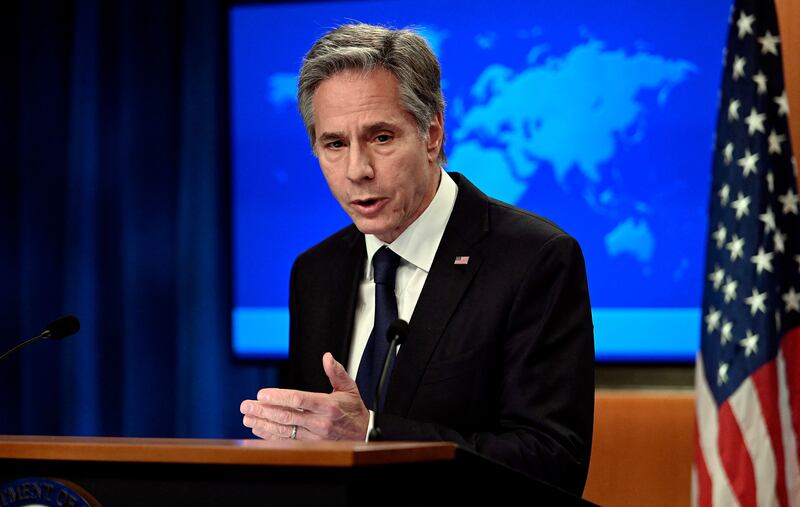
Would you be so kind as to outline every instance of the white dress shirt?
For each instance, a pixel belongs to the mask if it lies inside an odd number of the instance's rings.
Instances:
[[[396,277],[395,290],[398,306],[398,317],[406,321],[410,320],[426,279],[456,200],[458,187],[442,168],[440,184],[434,197],[426,210],[399,236],[388,247],[401,258]],[[357,376],[359,364],[374,324],[375,286],[373,279],[372,258],[376,251],[386,244],[373,235],[366,234],[365,238],[367,255],[363,278],[360,284],[355,316],[351,347],[346,370],[354,380]]]

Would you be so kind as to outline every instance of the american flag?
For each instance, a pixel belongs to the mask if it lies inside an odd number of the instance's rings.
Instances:
[[[792,156],[788,130],[788,101],[784,86],[780,43],[773,0],[737,0],[731,14],[714,156],[703,308],[702,340],[696,367],[697,418],[695,463],[693,469],[693,506],[800,506],[800,457],[797,438],[800,433],[800,223],[796,182],[796,162]]]

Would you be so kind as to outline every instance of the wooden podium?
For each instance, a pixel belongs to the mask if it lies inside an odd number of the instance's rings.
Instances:
[[[431,505],[472,504],[483,498],[523,502],[530,505],[582,506],[591,504],[450,443],[388,442],[370,443],[233,440],[20,436],[0,436],[0,495],[7,483],[29,477],[37,477],[66,480],[88,492],[104,507],[170,505]]]

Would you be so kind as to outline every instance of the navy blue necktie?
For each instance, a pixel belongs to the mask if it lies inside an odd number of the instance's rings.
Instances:
[[[386,332],[390,324],[398,318],[397,302],[395,295],[395,281],[397,268],[401,258],[387,247],[383,246],[374,254],[372,263],[375,287],[375,314],[374,325],[361,359],[356,380],[362,399],[366,407],[372,410],[376,409],[374,399],[384,359],[389,348],[386,338]],[[393,349],[389,373],[396,353]]]

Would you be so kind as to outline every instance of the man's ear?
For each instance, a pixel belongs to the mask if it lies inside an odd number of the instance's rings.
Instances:
[[[427,140],[427,150],[429,162],[436,162],[439,156],[439,153],[442,148],[444,133],[444,121],[443,112],[437,112],[429,126]]]

